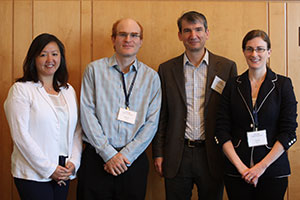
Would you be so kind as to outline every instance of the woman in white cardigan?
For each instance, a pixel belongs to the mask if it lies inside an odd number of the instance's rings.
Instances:
[[[69,184],[69,180],[73,178],[78,168],[79,168],[82,148],[81,131],[78,115],[78,109],[75,91],[72,86],[67,83],[68,79],[68,74],[65,60],[64,45],[55,36],[44,33],[36,37],[31,44],[23,65],[24,76],[19,78],[10,89],[8,96],[4,104],[4,107],[14,146],[11,158],[12,174],[21,199],[40,200],[65,200],[67,196]]]

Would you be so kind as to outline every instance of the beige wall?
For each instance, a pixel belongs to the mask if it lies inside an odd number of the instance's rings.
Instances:
[[[48,32],[56,35],[65,44],[68,67],[70,74],[70,82],[79,94],[82,74],[87,63],[95,59],[112,55],[113,51],[110,39],[112,23],[120,18],[129,17],[136,19],[144,26],[145,31],[143,47],[138,54],[138,58],[156,70],[160,63],[183,52],[183,46],[177,37],[176,19],[184,12],[190,10],[196,10],[206,15],[210,32],[210,37],[206,46],[213,52],[227,57],[237,62],[240,74],[247,68],[241,50],[241,41],[244,35],[251,29],[262,29],[268,32],[271,38],[273,54],[270,61],[271,67],[278,73],[291,76],[297,96],[300,100],[300,91],[299,68],[300,60],[299,53],[298,28],[300,24],[300,2],[236,1],[223,1],[145,0],[141,1],[109,0],[105,1],[101,0],[62,0],[58,1],[50,0],[0,0],[0,61],[1,65],[0,72],[0,82],[2,90],[0,96],[0,153],[1,157],[0,164],[0,200],[19,199],[10,174],[10,156],[12,149],[12,144],[2,105],[6,97],[9,88],[16,78],[22,75],[22,63],[32,39],[37,35],[43,32]],[[300,144],[296,143],[289,152],[292,169],[292,174],[288,191],[287,199],[292,200],[300,199],[300,163],[297,158],[300,154]],[[147,200],[159,200],[164,198],[163,180],[155,174],[151,163],[148,183]],[[71,187],[69,199],[75,199],[75,192],[76,180]],[[149,148],[147,153],[151,158],[151,152]]]

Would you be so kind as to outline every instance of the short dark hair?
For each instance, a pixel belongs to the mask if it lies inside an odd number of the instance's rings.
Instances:
[[[118,20],[113,24],[112,29],[112,33],[111,37],[114,38],[116,38],[117,34],[117,27],[119,23],[123,20],[125,19],[120,19]],[[141,24],[137,21],[133,20],[136,22],[140,29],[140,38],[142,41],[143,37],[143,28]]]
[[[243,51],[245,50],[247,42],[250,40],[255,39],[253,38],[259,37],[267,43],[267,49],[269,50],[271,47],[270,38],[269,40],[268,34],[261,30],[256,29],[258,30],[252,30],[247,33],[243,39],[242,43],[242,47]]]
[[[205,31],[207,30],[208,26],[206,18],[203,14],[195,11],[190,11],[185,13],[177,20],[177,24],[178,26],[179,32],[182,32],[182,21],[185,20],[188,22],[193,23],[195,23],[199,21],[204,25]]]
[[[37,56],[41,53],[45,46],[51,42],[55,42],[58,46],[60,51],[61,57],[60,65],[56,72],[55,73],[53,79],[53,86],[54,90],[58,92],[60,91],[60,87],[64,87],[68,88],[68,84],[67,83],[69,78],[65,59],[65,49],[63,43],[55,36],[47,33],[43,33],[39,35],[32,41],[23,64],[23,77],[17,79],[17,82],[24,82],[29,81],[38,82],[39,80],[38,74],[37,72],[35,60]]]

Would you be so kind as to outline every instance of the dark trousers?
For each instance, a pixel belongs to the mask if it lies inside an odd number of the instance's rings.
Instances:
[[[279,200],[283,200],[288,184],[288,179],[287,177],[281,178],[260,178],[258,181],[257,187],[256,188],[252,185],[245,182],[242,178],[238,177],[225,176],[224,180],[225,182],[225,186],[228,196],[229,200]]]
[[[17,178],[13,178],[18,191],[21,200],[66,200],[68,192],[69,184],[70,181],[65,181],[66,185],[59,186],[56,181],[44,182],[40,182],[22,179]]]
[[[147,156],[145,152],[143,153],[129,166],[127,171],[120,175],[114,176],[108,173],[104,169],[104,162],[102,158],[97,154],[95,150],[91,145],[87,145],[82,155],[81,165],[78,174],[77,197],[78,200],[144,200],[146,191],[147,177],[149,169],[149,162]]]
[[[192,190],[195,183],[198,191],[198,200],[221,200],[223,195],[223,189],[224,187],[222,181],[217,181],[211,176],[209,171],[206,151],[204,143],[202,146],[192,148],[185,145],[181,165],[178,174],[173,178],[165,178],[166,196],[166,200],[190,200],[192,196]]]

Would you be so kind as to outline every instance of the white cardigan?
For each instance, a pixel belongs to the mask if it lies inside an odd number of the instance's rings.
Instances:
[[[55,108],[50,98],[40,82],[36,83],[32,82],[16,82],[10,89],[4,105],[5,112],[14,144],[13,152],[11,158],[12,170],[12,175],[17,178],[44,182],[49,181],[58,164],[59,150],[59,136],[60,130],[58,118]],[[78,170],[80,163],[82,148],[82,132],[79,120],[76,95],[73,87],[69,84],[69,89],[61,88],[61,93],[65,99],[69,111],[68,132],[68,149],[69,157],[67,160],[72,162],[75,166],[76,171]]]

